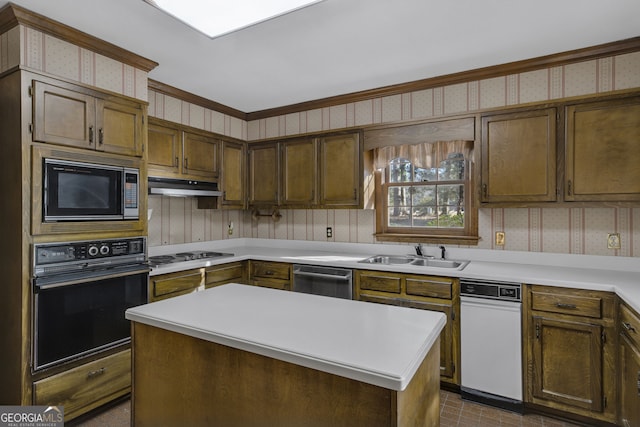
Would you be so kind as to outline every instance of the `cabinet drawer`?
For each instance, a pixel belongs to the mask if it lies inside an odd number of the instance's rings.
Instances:
[[[396,293],[400,294],[401,288],[401,282],[402,278],[398,276],[388,276],[377,273],[361,273],[358,277],[358,284],[360,289]]]
[[[589,296],[582,296],[569,294],[549,293],[533,291],[531,301],[533,311],[534,310],[566,314],[596,318],[602,318],[602,298]]]
[[[205,271],[205,288],[211,287],[234,282],[242,283],[244,280],[244,269],[242,263],[234,263],[229,265],[216,267]]]
[[[631,341],[637,346],[640,347],[640,318],[629,308],[625,305],[623,303],[620,307],[620,323],[621,331],[628,336]]]
[[[123,395],[130,392],[131,382],[131,350],[127,350],[86,364],[47,378],[34,383],[33,391],[35,405],[60,405],[64,407],[66,421]]]
[[[290,280],[290,276],[291,266],[285,263],[281,263],[257,261],[251,261],[251,278],[258,277],[272,279]]]
[[[283,290],[290,290],[290,283],[288,280],[260,279],[254,279],[252,282],[253,285],[257,286]]]
[[[177,294],[185,293],[191,290],[198,288],[202,282],[202,274],[200,270],[163,275],[149,278],[152,284],[152,292],[151,296],[155,298]]]
[[[410,277],[410,276],[406,278],[406,294],[411,295],[437,298],[452,299],[452,294],[453,280],[449,280],[444,278],[430,278]]]

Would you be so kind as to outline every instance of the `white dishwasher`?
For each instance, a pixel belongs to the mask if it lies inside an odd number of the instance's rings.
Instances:
[[[521,285],[517,283],[465,279],[461,279],[461,394],[462,398],[522,413],[523,407],[521,320]]]

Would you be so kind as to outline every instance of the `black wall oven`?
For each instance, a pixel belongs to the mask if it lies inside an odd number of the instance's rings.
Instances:
[[[124,314],[125,310],[131,307],[147,303],[149,269],[146,257],[146,238],[139,237],[122,239],[44,244],[34,244],[33,259],[33,369],[38,371],[130,342],[130,325]]]

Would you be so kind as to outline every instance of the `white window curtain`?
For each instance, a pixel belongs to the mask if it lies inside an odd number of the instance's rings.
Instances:
[[[473,141],[459,140],[454,141],[442,141],[414,144],[396,145],[374,148],[374,167],[379,170],[387,167],[390,161],[399,158],[408,159],[414,166],[422,168],[431,168],[438,167],[443,160],[446,160],[449,155],[453,153],[463,153],[465,160],[471,158],[473,151]]]

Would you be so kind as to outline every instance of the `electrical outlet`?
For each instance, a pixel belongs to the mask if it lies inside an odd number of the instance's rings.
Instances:
[[[610,249],[620,249],[621,247],[620,234],[618,233],[609,233],[607,239],[607,248]]]
[[[326,237],[328,238],[332,238],[333,236],[332,231],[332,227],[327,227],[326,230]]]
[[[500,231],[495,233],[495,245],[498,246],[504,246],[505,244],[505,232]]]
[[[234,230],[234,226],[233,222],[229,222],[228,227],[228,235],[233,235]]]

